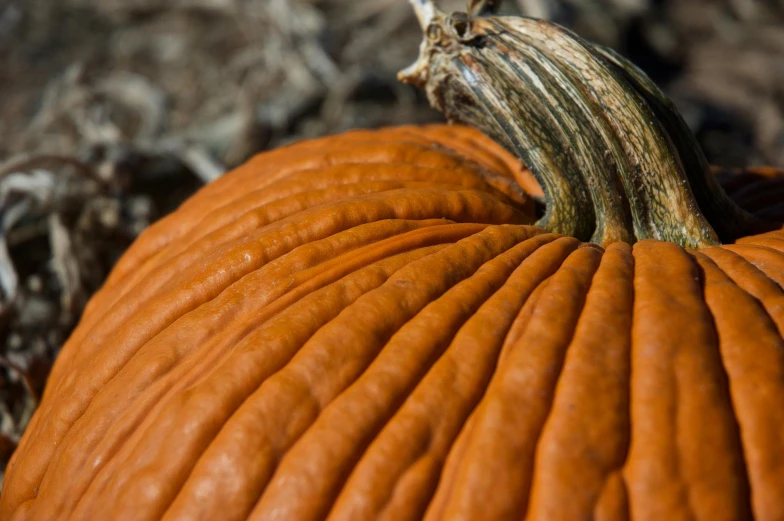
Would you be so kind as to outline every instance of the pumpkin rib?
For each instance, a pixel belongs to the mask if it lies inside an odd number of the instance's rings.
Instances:
[[[560,238],[541,247],[523,261],[499,290],[493,294],[463,326],[445,351],[438,359],[388,423],[371,443],[346,481],[328,517],[332,521],[346,519],[365,519],[385,516],[395,520],[422,517],[429,496],[433,493],[441,473],[441,467],[452,443],[481,397],[494,369],[501,346],[511,324],[528,296],[546,278],[552,274],[578,245],[578,241],[570,238]]]
[[[762,242],[774,245],[772,249],[782,250],[781,242],[784,241],[784,229],[780,230],[777,230],[764,233],[754,236],[741,238],[735,244],[755,244]]]
[[[461,264],[460,258],[473,251],[473,261],[469,257],[465,262],[475,263],[483,256],[487,256],[488,248],[497,250],[503,246],[503,242],[531,232],[523,229],[506,231],[512,235],[504,238],[500,230],[489,229],[482,237],[475,236],[449,247],[417,264],[400,271],[373,294],[365,297],[351,309],[347,309],[340,318],[323,328],[297,356],[286,370],[286,374],[280,373],[275,377],[281,382],[282,377],[295,378],[303,364],[321,372],[323,367],[314,361],[314,357],[322,358],[328,357],[323,348],[318,347],[319,342],[331,341],[331,335],[339,333],[339,340],[345,336],[345,322],[354,323],[354,334],[372,335],[372,331],[360,331],[364,321],[353,317],[368,306],[362,302],[373,302],[377,296],[387,294],[386,303],[399,306],[396,295],[413,291],[426,291],[430,294],[459,276],[460,271],[464,271],[469,267],[465,263],[452,274],[442,273],[433,269],[437,264]],[[242,407],[226,423],[222,431],[200,459],[172,508],[175,512],[194,504],[191,500],[183,499],[201,488],[199,482],[212,479],[214,464],[226,457],[226,453],[236,453],[239,460],[235,465],[244,476],[243,485],[248,492],[243,495],[243,501],[254,498],[248,507],[252,507],[264,484],[271,476],[277,465],[277,451],[262,460],[247,462],[247,457],[239,452],[234,439],[242,434],[248,425],[262,421],[258,407],[277,407],[276,402],[268,400],[271,386],[276,385],[270,380],[243,403]],[[310,426],[318,411],[318,406],[309,412],[308,421],[289,434],[281,433],[284,438],[276,442],[287,446],[299,439],[302,430]],[[420,273],[426,268],[426,273],[432,273],[442,281],[428,282],[435,287],[417,289],[408,282],[415,273]],[[495,245],[487,244],[487,239],[497,236],[502,241]],[[331,373],[331,378],[345,378],[338,375],[347,373],[342,370]],[[315,392],[315,396],[321,396],[319,405],[332,400],[323,398],[323,393]],[[340,362],[341,356],[329,358],[331,364]],[[370,346],[362,348],[376,350],[373,346],[378,340],[370,341]],[[365,327],[390,327],[389,324],[372,326],[368,323]],[[222,508],[222,502],[214,504],[216,508]],[[176,517],[183,514],[174,515],[171,511],[166,515]],[[257,428],[252,432],[266,432]],[[295,436],[290,442],[286,436]],[[209,518],[210,508],[205,506]],[[295,410],[290,405],[285,410]],[[307,379],[303,381],[311,382],[316,380]],[[224,494],[218,493],[218,500]],[[392,319],[398,321],[404,317]]]
[[[629,393],[631,373],[631,338],[634,260],[630,245],[615,243],[607,248],[591,284],[571,342],[566,352],[563,368],[556,384],[552,406],[537,443],[527,520],[577,520],[582,513],[591,512],[598,503],[611,476],[621,470],[625,462],[630,438]]]
[[[450,142],[450,146],[454,149],[462,153],[478,148],[491,154],[500,155],[498,152],[499,147],[496,143],[487,140],[483,134],[471,135],[465,135],[464,133],[454,130],[463,128],[452,125],[432,129],[425,127],[429,132],[436,132],[436,135],[443,134],[460,143],[459,149],[452,144],[455,142]],[[523,164],[521,160],[510,154],[502,154],[501,159],[505,165],[505,168],[524,191],[533,197],[538,198],[542,198],[544,194],[541,187],[529,169]]]
[[[129,250],[118,262],[107,281],[109,285],[133,269],[138,258],[145,258],[164,247],[170,234],[177,233],[181,223],[199,219],[205,212],[223,204],[228,204],[228,200],[222,203],[216,199],[218,186],[240,177],[244,180],[233,184],[240,184],[239,196],[244,193],[245,177],[253,177],[254,188],[266,187],[277,179],[308,168],[315,169],[351,163],[363,164],[408,163],[422,167],[430,167],[451,170],[471,169],[481,178],[482,170],[479,165],[459,159],[456,155],[424,146],[410,148],[407,154],[389,157],[389,144],[399,132],[394,130],[364,132],[372,137],[364,151],[368,156],[351,149],[357,140],[347,138],[364,131],[357,131],[285,147],[265,153],[262,159],[256,157],[233,171],[231,176],[224,176],[212,183],[202,202],[202,189],[176,212],[176,217],[170,216],[156,223],[135,242]],[[349,149],[335,158],[333,143],[345,143]],[[374,147],[387,153],[387,161],[372,154]],[[328,151],[333,152],[329,160],[323,160]],[[480,134],[474,130],[467,130],[468,133]],[[395,150],[404,150],[399,143]],[[363,140],[368,143],[368,135]]]
[[[461,519],[473,512],[482,512],[483,519],[494,520],[524,517],[531,485],[535,451],[545,422],[550,413],[556,382],[560,377],[567,347],[573,338],[584,301],[602,256],[599,250],[591,248],[578,248],[565,259],[540,297],[524,332],[511,347],[507,356],[498,366],[476,411],[476,422],[464,457],[455,471],[456,477],[444,513],[445,519]],[[493,480],[483,479],[492,474]]]
[[[367,173],[367,165],[355,164],[337,166],[323,171],[315,170],[303,171],[294,181],[287,179],[277,182],[282,186],[256,190],[212,211],[196,222],[180,237],[174,240],[165,248],[143,263],[129,276],[134,280],[138,280],[153,267],[159,266],[166,260],[184,251],[191,251],[193,246],[212,234],[229,226],[239,228],[246,221],[262,210],[269,214],[268,221],[273,222],[298,211],[342,197],[341,192],[349,190],[358,191],[357,185],[369,187],[370,181],[402,184],[405,188],[420,182],[446,189],[472,188],[489,193],[510,204],[514,202],[470,172],[425,169],[412,165],[380,165],[371,172]],[[302,198],[312,198],[320,194],[322,201],[310,201]],[[120,280],[110,286],[115,293]],[[246,233],[254,229],[246,224],[244,229]],[[122,280],[127,289],[128,280],[127,276]],[[407,176],[415,171],[420,176]],[[327,194],[330,199],[323,199]],[[278,208],[283,207],[283,214]],[[371,190],[378,192],[382,189]]]
[[[552,279],[552,274],[535,288],[522,307],[511,327],[504,341],[499,358],[498,365],[502,364],[508,355],[509,351],[524,333],[542,294],[546,291],[548,286]]]
[[[307,169],[328,167],[333,165],[351,163],[371,164],[388,163],[413,163],[423,167],[454,168],[466,163],[466,158],[460,156],[453,151],[446,151],[432,146],[397,139],[384,141],[382,147],[376,140],[353,141],[345,142],[341,140],[333,141],[327,148],[311,145],[288,149],[280,149],[282,157],[275,155],[276,150],[268,154],[263,165],[253,165],[253,159],[249,164],[255,168],[237,169],[232,176],[219,178],[212,183],[208,201],[201,201],[201,190],[181,206],[181,211],[203,213],[203,204],[209,209],[224,204],[244,192],[249,177],[255,178],[258,185],[264,187],[275,181],[283,179],[295,172]]]
[[[457,153],[466,157],[474,157],[476,161],[486,166],[494,171],[511,173],[514,169],[513,162],[518,161],[512,155],[507,156],[498,153],[498,146],[493,142],[486,139],[481,135],[482,139],[471,139],[475,136],[467,135],[459,130],[455,131],[456,127],[451,127],[447,125],[430,125],[421,127],[411,127],[406,130],[406,134],[415,136],[420,139],[431,142],[452,150]]]
[[[94,356],[88,342],[83,344],[80,353],[85,357],[92,356],[88,366],[95,368],[91,382],[80,381],[74,372],[66,374],[59,383],[57,391],[73,398],[76,388],[86,393],[86,397],[92,397],[115,369],[125,364],[140,343],[146,341],[177,317],[222,291],[231,278],[240,276],[272,259],[265,249],[265,245],[273,246],[273,258],[293,249],[296,245],[323,237],[368,221],[400,217],[414,219],[444,217],[457,221],[480,222],[511,222],[525,220],[517,211],[480,192],[471,191],[441,192],[430,189],[418,190],[397,190],[382,195],[372,194],[333,204],[336,211],[325,211],[328,206],[306,211],[273,224],[263,230],[265,241],[253,234],[212,256],[212,266],[226,266],[217,280],[211,280],[199,272],[184,272],[177,283],[163,288],[161,298],[138,312],[111,333],[111,337],[95,347],[105,347]],[[54,404],[59,410],[49,412],[44,404],[42,411],[44,425],[35,424],[27,436],[33,439],[42,435],[59,441],[85,408],[85,404],[77,405],[72,398]],[[41,463],[51,456],[51,446],[46,450],[24,454],[24,467],[40,469]],[[135,325],[140,320],[148,326],[140,331]],[[124,339],[121,345],[110,339]],[[207,283],[208,292],[201,288]],[[76,398],[82,403],[85,398]]]
[[[208,331],[219,329],[209,323],[223,320],[220,315],[236,298],[241,298],[246,315],[250,314],[244,327],[257,326],[294,302],[323,286],[365,265],[407,250],[455,240],[479,231],[483,225],[464,225],[433,226],[394,236],[319,263],[309,270],[298,270],[297,276],[289,277],[291,270],[297,268],[287,261],[299,252],[317,260],[319,251],[309,252],[319,245],[312,242],[295,250],[290,254],[268,264],[252,275],[235,284],[214,301],[184,316],[176,329],[167,336],[165,332],[152,340],[140,350],[123,370],[109,382],[89,406],[94,410],[102,411],[116,401],[111,390],[118,387],[125,393],[127,405],[125,409],[115,407],[113,413],[124,415],[113,423],[113,437],[107,438],[89,419],[90,409],[63,441],[63,446],[73,439],[81,448],[71,445],[61,450],[71,450],[103,463],[99,476],[107,475],[115,465],[123,466],[123,455],[134,448],[132,440],[145,435],[145,426],[152,424],[159,429],[168,424],[165,418],[157,423],[155,419],[173,392],[190,387],[194,379],[203,377],[193,372],[200,368],[204,370],[222,362],[215,357],[241,342],[249,333],[234,324],[243,317],[231,316],[220,329],[231,332],[219,335],[217,345],[209,335],[204,339],[195,339],[191,344],[200,347],[185,359],[195,359],[196,367],[190,369],[182,362],[177,361],[186,355],[177,355],[168,363],[172,369],[160,376],[158,382],[128,380],[122,376],[128,374],[133,377],[142,373],[144,364],[149,364],[149,352],[159,355],[176,348],[182,341],[180,331],[188,331],[190,336],[199,326]],[[351,229],[343,234],[351,232],[356,236],[354,243],[374,238],[364,230]],[[137,395],[140,391],[144,392],[145,406],[139,407],[127,397]],[[274,275],[277,271],[283,282],[290,277],[290,282],[275,293],[276,283]],[[248,288],[269,302],[266,306],[256,298],[244,288]],[[329,245],[333,242],[330,238],[318,242]],[[109,418],[103,413],[99,421],[104,422]],[[132,432],[131,441],[127,440],[126,432]],[[147,451],[152,454],[159,442]],[[145,418],[140,426],[135,418]],[[176,443],[183,444],[185,438],[179,438]],[[67,467],[59,474],[69,474]],[[145,456],[139,456],[136,461],[144,460]],[[234,306],[235,316],[240,306]],[[111,459],[101,452],[112,454]],[[86,429],[90,434],[79,434]],[[294,282],[297,277],[303,284]],[[58,479],[55,473],[50,479]],[[202,357],[202,350],[208,356]]]
[[[235,206],[225,225],[220,226],[210,233],[203,233],[213,227],[198,230],[199,239],[195,242],[174,243],[126,277],[113,285],[110,292],[102,294],[102,298],[96,299],[96,304],[108,311],[112,305],[133,291],[135,308],[145,305],[146,300],[158,293],[165,284],[183,272],[193,268],[193,264],[201,261],[222,247],[257,231],[264,227],[307,210],[348,198],[374,193],[381,194],[388,191],[401,189],[448,188],[441,185],[429,186],[423,183],[403,183],[402,188],[398,182],[390,182],[386,186],[368,183],[358,183],[322,190],[314,190],[305,194],[298,194],[240,213]],[[82,327],[88,330],[95,324],[106,319],[106,314],[95,312],[91,321],[86,321]],[[134,310],[129,307],[124,312],[128,314]]]
[[[430,503],[427,508],[423,517],[423,521],[431,521],[444,519],[444,512],[448,504],[449,497],[455,485],[456,474],[453,470],[459,466],[459,462],[464,458],[468,447],[468,442],[473,434],[476,421],[476,408],[474,408],[469,415],[459,432],[452,447],[451,447],[446,456],[436,490]],[[537,288],[542,287],[542,283]]]
[[[182,397],[199,407],[199,400],[209,400],[215,390],[231,391],[216,382],[226,381],[225,375],[229,373],[238,385],[240,394],[221,405],[236,409],[248,394],[258,387],[256,382],[265,380],[280,370],[318,329],[331,320],[346,306],[364,294],[381,285],[395,272],[411,262],[440,250],[444,246],[433,246],[414,250],[388,258],[352,274],[295,303],[246,337],[234,351],[230,359],[231,364],[224,363],[210,377],[199,384],[197,389],[186,391]],[[210,478],[221,476],[229,479],[226,484],[237,484],[237,473],[234,468],[227,468],[225,461],[213,462]],[[253,446],[254,438],[242,439],[236,447],[244,457],[252,455],[245,448]],[[136,472],[135,481],[155,480],[154,473]],[[222,506],[224,511],[229,511],[228,504],[235,505],[236,501],[230,501]],[[236,494],[229,493],[221,499],[236,498]],[[291,330],[291,323],[299,324],[297,330]],[[86,505],[79,504],[83,514]],[[220,429],[222,424],[215,426]]]
[[[459,467],[459,463],[463,460],[475,427],[477,408],[475,408],[460,431],[454,445],[449,451],[439,481],[438,487],[425,516],[425,521],[442,520],[456,481],[456,471]],[[497,367],[503,364],[511,348],[524,332],[538,301],[552,279],[553,275],[549,275],[538,284],[522,305],[511,324],[502,344],[496,365]]]
[[[784,505],[781,501],[781,486],[784,482],[784,431],[780,428],[784,423],[784,409],[780,408],[784,400],[784,340],[775,325],[756,299],[738,286],[706,255],[697,252],[694,257],[703,270],[705,282],[705,300],[713,315],[717,330],[722,361],[728,376],[732,401],[740,432],[750,487],[754,518],[760,520],[784,519]]]
[[[160,452],[171,454],[188,436],[188,431],[184,432],[183,436],[172,441],[174,446],[167,450],[163,447],[158,448],[160,436],[154,431],[145,437],[150,440],[147,448],[143,446],[135,447],[128,451],[127,462],[118,462],[119,468],[126,468],[130,465],[143,465],[145,460],[149,466],[156,461],[153,453]],[[112,472],[107,472],[112,476],[117,478],[118,483],[114,483],[109,487],[113,490],[124,490],[133,486],[125,482],[131,479],[127,472],[120,474]],[[462,232],[459,237],[455,232],[452,236],[443,231],[437,234],[435,229],[432,238],[444,242],[463,241],[467,234]],[[167,422],[177,426],[177,419],[176,414],[167,413],[159,423],[154,420],[148,423],[154,425],[154,429],[166,429]],[[274,375],[271,375],[268,381],[260,384],[270,386],[275,379],[290,378],[291,368],[287,365]],[[478,237],[486,233],[476,225],[460,225],[464,229],[473,228],[469,237]],[[165,479],[168,473],[159,468],[155,474],[167,483],[177,483],[176,479]],[[361,297],[348,308],[340,313],[347,313],[369,297]],[[337,327],[331,322],[325,323],[322,329],[333,329]],[[345,262],[341,263],[336,259],[336,264],[343,270],[348,269]],[[315,342],[319,336],[324,334],[322,330],[315,333],[311,341]],[[297,354],[288,364],[296,364],[298,357],[305,355]],[[253,396],[263,391],[259,390],[248,396],[244,400],[253,400]],[[295,302],[299,299],[292,294],[288,302]],[[526,229],[521,229],[518,233],[530,234],[531,232]],[[305,350],[313,350],[307,343],[301,348]],[[187,464],[192,458],[185,458],[181,461]],[[339,321],[343,320],[339,314],[333,321]],[[370,292],[376,294],[381,289],[375,289]],[[402,274],[392,275],[392,281],[397,277]],[[171,458],[173,463],[177,462],[177,458]],[[400,270],[409,271],[405,267]],[[139,434],[144,437],[146,433]],[[197,417],[192,421],[198,421]],[[437,258],[439,253],[434,254]]]
[[[711,259],[732,281],[762,304],[765,311],[777,326],[780,334],[784,338],[784,290],[769,278],[758,268],[736,253],[724,248],[710,248],[699,252]]]
[[[423,218],[442,217],[457,221],[481,222],[492,223],[507,219],[511,222],[522,222],[524,218],[510,217],[509,212],[515,213],[515,210],[490,198],[481,192],[467,191],[457,191],[440,193],[438,198],[432,201],[427,198],[438,193],[431,189],[420,189],[416,190],[396,190],[389,193],[360,196],[303,211],[267,225],[241,239],[220,246],[207,257],[212,258],[221,255],[222,251],[258,241],[259,234],[267,234],[272,230],[294,225],[302,233],[312,228],[308,233],[314,233],[324,220],[334,219],[337,223],[344,216],[351,216],[356,224],[369,220],[400,217]],[[119,310],[112,308],[113,315],[104,316],[99,327],[105,330],[112,331],[131,316],[143,304],[148,307],[153,301],[143,301],[146,292],[137,288],[132,300],[125,299],[125,306]],[[179,280],[193,272],[180,270],[176,277],[160,287],[153,296],[183,285]],[[93,354],[84,346],[76,356],[82,359],[88,358]],[[389,210],[396,207],[401,207],[402,215],[389,214]],[[143,281],[143,284],[154,284],[157,278],[153,277]],[[371,216],[372,212],[384,212],[386,207],[387,215]],[[440,207],[429,209],[435,201],[440,201]],[[85,333],[94,337],[97,333],[93,330]],[[364,221],[361,215],[355,215],[351,213],[368,214]],[[318,220],[313,220],[313,216],[320,216]],[[414,214],[409,216],[404,213],[411,212]],[[193,288],[193,284],[183,286]],[[422,212],[431,212],[423,216]],[[169,312],[178,312],[175,308]],[[333,210],[335,218],[329,210]]]
[[[767,248],[780,254],[784,254],[784,239],[778,234],[775,235],[769,234],[758,236],[751,240],[744,242],[743,244]]]
[[[251,208],[243,213],[243,202],[238,201],[208,214],[191,228],[191,232],[168,246],[142,265],[128,276],[106,287],[98,296],[91,301],[91,307],[108,308],[134,287],[134,281],[142,280],[149,275],[150,271],[165,266],[166,260],[176,256],[181,258],[180,252],[186,251],[188,258],[199,258],[207,253],[204,248],[213,248],[228,240],[240,238],[244,233],[250,233],[264,223],[268,224],[313,205],[311,201],[303,200],[300,193],[289,194],[289,198],[284,201],[278,200],[263,204],[273,197],[265,191],[257,190],[243,198]],[[430,182],[439,182],[441,187],[445,187],[444,182],[462,182],[464,186],[475,188],[502,196],[501,192],[493,192],[491,187],[469,172],[464,173],[455,171],[434,171],[425,170],[419,173],[422,179],[433,178]],[[377,176],[377,172],[386,170],[386,177],[398,179],[405,176],[405,169],[390,164],[391,168],[378,168],[363,177],[372,178]],[[75,337],[80,338],[80,331],[103,318],[103,314],[94,312],[90,315],[93,320],[80,325],[80,330],[75,332]],[[346,176],[351,177],[351,166],[341,165],[333,176],[339,179]],[[359,182],[363,179],[362,171],[367,170],[366,165],[353,165],[357,172],[353,175]],[[216,243],[209,239],[219,233],[220,241]],[[179,264],[175,272],[186,269],[188,265]],[[281,213],[279,207],[290,207],[293,203],[294,207]],[[226,237],[228,224],[234,232]],[[159,272],[152,275],[159,279],[165,275]],[[330,199],[334,199],[341,194],[339,189],[337,194],[332,194]],[[188,239],[194,235],[198,238],[195,242]],[[260,200],[253,194],[262,194]],[[305,183],[312,181],[306,178]],[[221,212],[223,208],[228,211]]]
[[[442,219],[433,219],[435,220],[411,221],[391,221],[385,224],[384,221],[377,221],[378,224],[363,225],[359,228],[368,230],[368,235],[364,240],[378,240],[386,238],[387,234],[392,235],[407,231],[424,226],[441,225],[449,222]],[[48,389],[55,389],[58,375],[53,375],[50,377]],[[332,237],[337,237],[347,232],[340,232]],[[66,362],[64,355],[60,365]],[[379,232],[372,231],[380,226]],[[386,232],[387,225],[391,225]],[[66,371],[70,369],[66,368],[61,371]],[[149,280],[154,283],[154,278]],[[319,244],[317,240],[314,244]],[[32,425],[28,428],[34,428]],[[64,368],[64,365],[59,366]]]
[[[782,288],[784,288],[784,254],[772,248],[766,246],[762,246],[749,242],[735,244],[723,245],[723,249],[736,253],[763,272],[767,277],[775,282]]]
[[[472,275],[454,286],[423,309],[393,335],[376,358],[356,381],[330,404],[314,423],[287,453],[251,516],[265,519],[273,514],[290,519],[320,519],[325,515],[343,483],[367,446],[391,417],[465,323],[506,281],[514,269],[535,250],[556,238],[553,234],[526,239],[483,265]],[[433,335],[432,323],[439,323],[439,331]],[[366,396],[375,396],[370,404]]]
[[[713,317],[703,297],[699,267],[684,249],[674,244],[642,240],[633,246],[635,264],[632,342],[631,416],[633,420],[629,453],[623,472],[628,488],[631,517],[642,521],[658,519],[734,520],[750,518],[751,513],[743,464],[739,429],[732,410],[728,379],[721,359]],[[713,457],[719,453],[726,457]]]
[[[163,249],[159,243],[149,258],[138,267],[144,268],[144,264],[156,266],[164,259],[189,247],[197,240],[229,224],[240,225],[231,222],[245,216],[243,214],[264,208],[274,216],[276,211],[279,218],[288,216],[275,208],[298,203],[288,213],[307,208],[315,203],[299,200],[304,196],[312,197],[310,193],[320,189],[334,199],[340,196],[339,190],[346,190],[347,186],[369,181],[393,181],[426,182],[445,187],[449,184],[461,185],[467,188],[477,189],[494,195],[505,202],[513,202],[507,196],[482,180],[475,171],[463,165],[452,170],[422,167],[414,164],[380,164],[369,173],[366,164],[343,164],[322,170],[321,176],[318,169],[296,172],[294,179],[288,178],[276,182],[264,188],[255,187],[253,191],[241,194],[239,198],[208,212],[198,219],[179,237],[173,240]],[[105,286],[114,290],[119,279],[128,278],[116,276]],[[137,269],[130,274],[138,280],[140,276]],[[328,188],[337,188],[338,193],[330,194]],[[94,298],[94,307],[103,305]],[[172,244],[180,244],[172,252]],[[280,200],[281,196],[288,197],[285,202]],[[122,269],[112,273],[122,273]],[[101,294],[108,293],[105,288]]]
[[[486,157],[498,159],[491,164],[501,166],[498,171],[505,171],[511,180],[517,183],[520,188],[530,196],[537,198],[543,197],[542,190],[530,171],[519,159],[509,154],[494,142],[487,140],[483,134],[468,135],[462,132],[462,127],[438,125],[434,125],[411,130],[425,137],[430,137],[435,141],[454,150],[459,153],[467,155],[480,151],[483,159]],[[439,138],[443,136],[449,140],[445,145]]]

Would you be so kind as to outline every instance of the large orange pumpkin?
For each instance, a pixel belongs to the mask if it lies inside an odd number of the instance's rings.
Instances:
[[[261,155],[201,191],[176,212],[151,228],[131,247],[91,303],[55,365],[40,406],[8,468],[0,506],[2,520],[195,520],[421,519],[784,520],[784,231],[757,232],[728,245],[688,248],[655,239],[595,245],[533,226],[535,182],[519,162],[478,132],[461,126],[353,132],[294,145]],[[743,176],[728,178],[733,191],[761,221],[783,218],[780,199],[765,198],[762,191],[781,190],[780,178],[761,169],[759,182]]]

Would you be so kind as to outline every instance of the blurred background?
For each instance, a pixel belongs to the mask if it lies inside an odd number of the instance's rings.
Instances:
[[[75,324],[88,298],[100,285],[114,262],[147,225],[172,210],[196,189],[256,153],[296,140],[355,128],[442,120],[417,90],[397,83],[395,73],[416,59],[421,34],[406,0],[0,0],[0,453],[0,470],[4,467],[36,405],[55,355]],[[712,162],[721,166],[784,165],[784,0],[507,0],[502,7],[503,14],[521,13],[562,23],[585,37],[617,49],[643,68],[676,102]],[[441,0],[443,10],[464,10],[465,1]]]

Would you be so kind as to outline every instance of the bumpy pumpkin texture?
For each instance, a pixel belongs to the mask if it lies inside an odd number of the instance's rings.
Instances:
[[[354,132],[295,145],[261,155],[201,191],[180,209],[148,230],[131,248],[91,303],[56,363],[41,404],[9,466],[3,488],[0,520],[247,520],[387,519],[698,520],[784,520],[784,232],[776,231],[697,251],[653,240],[601,247],[533,227],[533,202],[519,186],[537,186],[521,164],[476,131],[461,127],[432,126]],[[724,176],[731,192],[758,214],[781,217],[781,199],[768,200],[752,183],[781,186],[780,178],[763,172]]]

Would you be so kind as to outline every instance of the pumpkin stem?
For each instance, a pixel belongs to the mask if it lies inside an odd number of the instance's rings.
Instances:
[[[398,75],[402,81],[424,87],[432,105],[446,114],[448,120],[475,125],[522,159],[533,172],[545,192],[546,212],[538,224],[546,229],[604,245],[620,241],[631,243],[643,239],[657,239],[697,248],[732,240],[761,229],[762,223],[732,203],[711,174],[706,159],[674,105],[643,72],[612,51],[592,45],[571,32],[552,23],[523,17],[468,18],[467,13],[439,14],[429,19],[418,61]]]
[[[409,0],[409,2],[413,8],[416,16],[423,31],[425,31],[428,27],[441,12],[435,4],[433,0]]]

